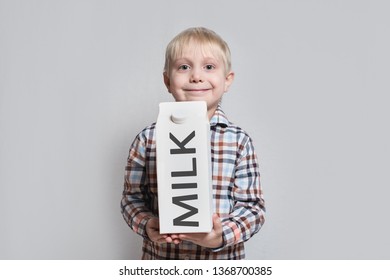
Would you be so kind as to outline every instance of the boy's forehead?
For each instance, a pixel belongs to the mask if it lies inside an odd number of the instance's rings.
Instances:
[[[218,60],[222,58],[221,49],[217,46],[212,45],[203,43],[193,42],[192,43],[191,41],[187,43],[182,45],[179,51],[177,52],[173,58],[174,59],[188,58],[196,56],[201,56],[205,58],[213,58]]]

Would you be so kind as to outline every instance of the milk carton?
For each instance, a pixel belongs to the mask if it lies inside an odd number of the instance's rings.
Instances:
[[[194,101],[192,102],[169,102],[161,103],[159,107],[159,113],[156,126],[156,149],[158,194],[160,229],[160,233],[210,232],[212,228],[212,190],[210,144],[210,127],[207,112],[206,101]]]

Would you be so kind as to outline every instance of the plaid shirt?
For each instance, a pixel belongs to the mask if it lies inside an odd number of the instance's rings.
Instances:
[[[218,214],[221,219],[223,230],[223,247],[212,249],[203,247],[184,240],[178,245],[171,243],[156,244],[147,237],[145,225],[150,218],[158,216],[156,162],[155,123],[147,127],[136,137],[130,149],[127,165],[125,171],[125,179],[123,195],[121,203],[123,217],[132,230],[144,237],[142,259],[245,259],[244,242],[259,231],[264,222],[265,211],[262,190],[260,186],[260,177],[257,159],[250,137],[240,128],[230,123],[219,106],[210,121],[213,193],[214,212]]]

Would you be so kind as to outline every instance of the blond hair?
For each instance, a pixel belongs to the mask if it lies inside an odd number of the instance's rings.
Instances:
[[[230,50],[226,42],[217,34],[213,31],[203,27],[193,27],[195,28],[190,28],[183,31],[176,36],[171,41],[167,46],[165,55],[165,59],[164,72],[169,73],[171,64],[171,62],[180,57],[182,54],[184,47],[188,46],[192,44],[199,44],[202,48],[209,47],[211,51],[218,55],[222,60],[224,64],[226,74],[231,71],[231,55]]]

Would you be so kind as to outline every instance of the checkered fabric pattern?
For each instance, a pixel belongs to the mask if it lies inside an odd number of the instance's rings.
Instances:
[[[223,246],[213,249],[202,247],[187,241],[183,241],[177,245],[170,243],[158,244],[151,241],[146,234],[145,225],[150,218],[158,216],[155,131],[155,123],[147,127],[136,137],[130,149],[127,165],[125,169],[125,178],[123,195],[121,203],[123,217],[132,230],[144,238],[142,250],[142,259],[245,259],[244,242],[260,230],[264,222],[265,214],[264,200],[260,182],[260,176],[257,158],[251,139],[245,131],[229,122],[219,105],[210,121],[213,193],[214,212],[220,216],[223,227]]]

